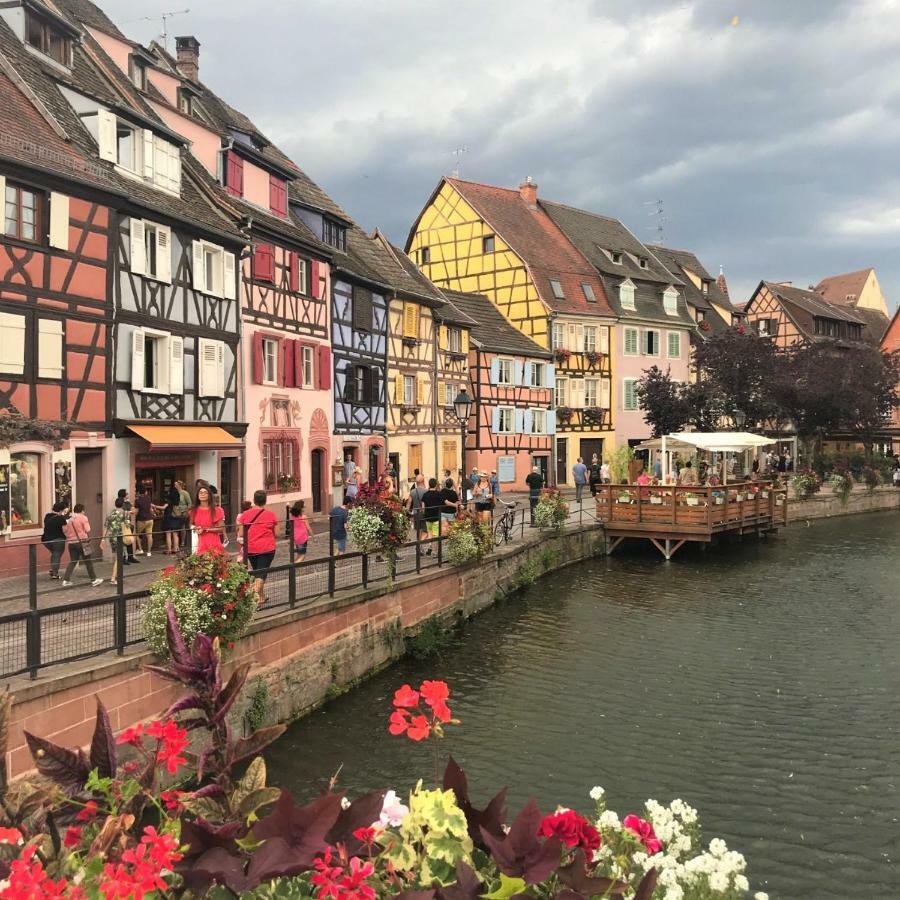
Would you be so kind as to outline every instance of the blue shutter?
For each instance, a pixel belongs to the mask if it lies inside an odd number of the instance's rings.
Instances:
[[[497,385],[499,380],[499,359],[495,358],[490,362],[490,383],[493,385]]]
[[[531,409],[524,410],[522,426],[522,433],[529,434],[532,432],[534,415]]]
[[[546,419],[546,430],[548,435],[554,435],[556,432],[556,411],[551,409],[552,410],[547,410]]]
[[[551,363],[544,364],[545,376],[545,386],[551,389],[555,388],[555,366]],[[535,365],[539,365],[537,362]]]
[[[515,409],[515,422],[514,429],[515,433],[522,433],[524,429],[524,411],[521,409]]]
[[[516,386],[523,386],[523,363],[517,360],[513,360],[513,384]]]
[[[500,411],[498,407],[494,407],[491,411],[491,418],[492,422],[491,429],[493,433],[499,433],[500,415]]]

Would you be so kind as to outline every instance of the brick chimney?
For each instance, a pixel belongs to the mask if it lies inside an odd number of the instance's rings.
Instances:
[[[728,289],[726,280],[724,275],[724,271],[722,266],[720,266],[720,271],[716,281],[718,287],[721,292],[728,298]]]
[[[194,82],[199,82],[199,41],[193,36],[181,36],[176,38],[177,66],[185,77]]]
[[[525,180],[520,184],[519,188],[520,196],[527,205],[532,207],[536,206],[538,185],[533,180],[531,176],[527,176]]]

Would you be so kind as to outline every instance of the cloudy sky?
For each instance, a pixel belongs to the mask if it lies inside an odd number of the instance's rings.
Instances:
[[[456,165],[453,148],[467,147],[459,166],[464,178],[513,187],[530,174],[546,198],[620,217],[643,241],[657,238],[657,200],[662,202],[665,243],[694,250],[713,274],[723,265],[735,300],[745,300],[761,277],[806,286],[838,272],[875,265],[892,309],[900,294],[900,0],[392,0],[185,0],[191,11],[170,20],[169,35],[192,33],[201,41],[201,78],[251,118],[368,230],[378,225],[399,243],[441,175]],[[159,22],[147,22],[147,0],[107,0],[103,7],[128,35],[145,42],[159,34]],[[158,0],[159,12],[180,8],[169,0]]]

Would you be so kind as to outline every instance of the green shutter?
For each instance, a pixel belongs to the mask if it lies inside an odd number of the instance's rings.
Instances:
[[[668,358],[679,358],[681,354],[680,351],[680,341],[681,335],[677,332],[668,332]]]
[[[637,409],[637,403],[635,385],[636,383],[634,379],[624,379],[624,410],[633,410]]]
[[[624,332],[625,349],[625,353],[629,355],[637,355],[638,351],[638,334],[637,329],[631,328],[626,328]]]

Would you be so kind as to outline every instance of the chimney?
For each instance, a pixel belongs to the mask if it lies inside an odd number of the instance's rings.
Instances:
[[[527,176],[523,183],[519,187],[520,195],[522,199],[528,206],[535,207],[537,200],[537,192],[538,186],[533,180],[531,176]]]
[[[181,36],[176,38],[177,64],[182,74],[192,82],[199,82],[199,41],[193,36]]]
[[[725,278],[724,271],[722,266],[720,266],[720,271],[716,281],[718,287],[721,292],[728,298],[728,290],[727,283]]]

